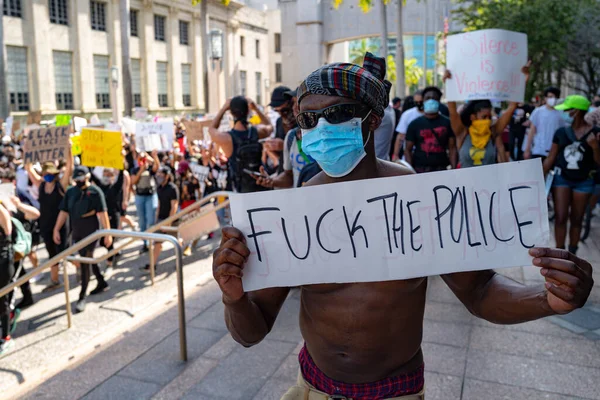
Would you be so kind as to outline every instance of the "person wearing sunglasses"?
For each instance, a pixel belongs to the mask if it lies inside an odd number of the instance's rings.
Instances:
[[[300,373],[297,382],[281,399],[320,399],[341,398],[364,399],[424,399],[424,372],[422,342],[427,278],[385,282],[306,285],[301,287],[300,327],[305,343],[299,354]],[[385,81],[385,60],[366,53],[363,67],[344,63],[326,65],[311,74],[300,86],[298,92],[299,114],[297,119],[302,131],[302,147],[304,152],[315,159],[324,170],[308,182],[309,186],[408,175],[410,171],[398,164],[376,159],[373,134],[379,125],[389,101],[389,82]],[[515,324],[559,313],[564,314],[584,305],[593,287],[591,264],[563,250],[531,249],[535,265],[545,267],[540,271],[549,281],[544,285],[528,287],[489,270],[448,274],[441,277],[472,314],[499,324]],[[250,253],[243,233],[235,228],[223,228],[222,243],[213,256],[213,275],[223,294],[225,322],[233,338],[247,348],[258,343],[272,330],[279,311],[290,292],[290,287],[271,288],[245,293],[241,281],[246,261]],[[392,191],[407,191],[399,179]],[[331,267],[323,262],[323,270]],[[278,268],[274,259],[271,268]],[[568,285],[573,291],[565,291]],[[307,202],[316,200],[306,197]]]

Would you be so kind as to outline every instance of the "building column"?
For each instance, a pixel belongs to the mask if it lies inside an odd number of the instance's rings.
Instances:
[[[76,47],[77,51],[73,52],[74,60],[74,74],[75,82],[74,89],[79,91],[77,92],[79,102],[74,106],[81,109],[83,113],[97,108],[95,94],[94,68],[93,61],[93,47],[91,41],[90,4],[89,0],[76,0],[74,9],[70,13],[70,20],[74,21],[74,26],[77,44]],[[47,2],[45,5],[47,11]]]
[[[31,78],[29,80],[30,110],[36,110],[47,111],[56,110],[55,91],[55,81],[53,77],[53,56],[50,43],[46,34],[50,24],[48,10],[48,3],[44,0],[34,0],[22,3],[27,9],[26,14],[31,16],[30,25],[36,28],[32,29],[33,37],[30,48],[27,53],[27,61],[32,64],[31,73]],[[69,18],[76,13],[71,12]]]
[[[179,47],[179,26],[178,11],[176,7],[172,6],[169,10],[169,17],[167,22],[168,26],[169,42],[169,46],[168,50],[169,56],[169,95],[171,100],[170,103],[175,109],[183,109],[182,86],[182,78],[181,63]]]
[[[116,94],[117,99],[111,99],[111,105],[115,100],[119,108],[118,110],[120,115],[123,115],[124,107],[124,101],[122,75],[121,69],[123,64],[122,60],[121,41],[121,33],[119,0],[113,0],[112,3],[108,3],[109,9],[107,15],[107,22],[112,21],[112,24],[107,24],[109,39],[111,45],[109,50],[110,52],[111,67],[116,66],[119,70],[119,83]]]
[[[154,45],[154,15],[151,1],[145,1],[143,12],[140,19],[142,23],[143,33],[143,51],[142,68],[145,72],[145,78],[143,83],[145,86],[145,90],[143,92],[145,96],[144,103],[148,108],[153,110],[158,108],[158,96],[157,85],[156,62],[155,56],[153,51]]]
[[[191,27],[191,31],[193,51],[192,74],[192,105],[199,110],[206,110],[206,106],[204,102],[203,72],[203,58],[206,57],[206,53],[202,47],[202,24],[200,19],[202,18],[201,14],[197,12],[194,12]]]

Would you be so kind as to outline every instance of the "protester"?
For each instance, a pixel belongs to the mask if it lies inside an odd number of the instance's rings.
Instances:
[[[13,259],[14,255],[13,246],[13,224],[11,220],[10,214],[3,204],[0,204],[0,288],[4,287],[10,283],[15,273]],[[12,292],[0,298],[0,356],[8,351],[15,344],[10,335],[14,329],[13,324],[17,319],[11,307],[13,292]]]
[[[569,234],[569,252],[575,254],[578,249],[583,218],[590,198],[594,191],[594,176],[600,161],[600,146],[598,142],[600,131],[599,127],[590,125],[584,118],[591,104],[584,96],[574,95],[566,98],[563,104],[556,106],[556,110],[567,112],[569,125],[558,129],[554,135],[552,147],[548,156],[544,162],[544,171],[546,175],[553,167],[555,171],[552,187],[555,215],[555,231],[556,247],[565,248],[567,229],[567,221],[570,221]]]
[[[426,297],[427,278],[379,283],[366,283],[311,285],[301,287],[300,325],[305,344],[299,355],[301,373],[296,384],[282,399],[317,398],[391,398],[410,395],[424,396],[424,372],[421,345],[423,334],[423,315]],[[385,61],[366,53],[364,67],[348,64],[333,64],[322,67],[313,73],[299,86],[298,97],[300,111],[298,122],[303,131],[303,149],[324,169],[308,185],[316,185],[404,175],[411,173],[403,167],[376,158],[372,132],[377,129],[388,103],[389,82],[384,81]],[[533,260],[551,283],[546,291],[544,286],[528,287],[489,270],[447,274],[442,277],[455,294],[474,315],[495,323],[509,324],[523,322],[559,313],[564,314],[584,305],[593,285],[591,264],[563,251],[547,249],[533,249],[530,254],[540,257]],[[214,255],[213,274],[223,293],[226,325],[234,339],[247,347],[257,344],[271,331],[280,310],[290,291],[289,287],[272,288],[244,293],[241,278],[245,262],[250,253],[243,233],[235,228],[224,228],[221,245]],[[564,291],[558,285],[570,285],[574,291]],[[344,152],[332,151],[344,144]]]
[[[284,140],[289,131],[297,127],[297,124],[294,116],[293,109],[295,93],[289,88],[285,86],[278,86],[273,91],[271,97],[271,101],[269,105],[279,116],[275,123],[275,136],[265,141],[264,146],[266,151],[272,152],[279,158],[278,167],[267,172],[270,174],[274,172],[282,173],[284,166],[283,154],[284,148]]]
[[[408,127],[406,137],[405,160],[419,173],[445,170],[450,166],[456,169],[457,159],[456,139],[449,119],[439,113],[439,109],[442,92],[436,87],[428,87],[423,90],[424,110],[424,115],[414,120]]]
[[[262,149],[259,139],[263,139],[270,135],[269,129],[270,123],[268,119],[256,105],[253,101],[249,101],[246,97],[238,96],[226,102],[215,118],[209,132],[212,140],[215,144],[223,149],[225,157],[229,160],[229,172],[233,174],[234,189],[239,192],[244,193],[264,190],[264,187],[257,184],[252,174],[259,174],[261,165]],[[225,132],[217,130],[226,111],[230,111],[234,119],[234,125],[232,130]],[[261,130],[249,125],[248,118],[250,110],[256,112],[260,119],[263,126],[267,127]]]
[[[96,167],[91,175],[92,181],[95,185],[101,189],[105,197],[107,212],[111,229],[120,229],[121,214],[123,209],[124,195],[128,188],[125,188],[124,171],[120,171],[110,168]],[[107,259],[107,266],[111,266],[116,265],[116,256],[112,256]],[[112,251],[114,247],[111,243],[111,246],[107,247],[108,251]]]
[[[45,162],[39,176],[31,164],[26,165],[26,170],[28,175],[34,186],[38,188],[38,192],[40,215],[38,222],[41,236],[50,259],[54,257],[68,247],[67,241],[68,229],[66,225],[62,227],[59,232],[61,240],[57,245],[53,238],[53,232],[60,212],[59,207],[64,197],[70,182],[70,178],[73,170],[73,159],[69,150],[68,152],[65,169],[63,176],[60,176],[60,171],[54,162]],[[59,269],[58,265],[53,265],[50,270],[51,274],[51,279],[44,291],[51,291],[60,287],[59,274]]]
[[[512,118],[509,124],[509,142],[506,148],[512,159],[517,161],[523,159],[523,151],[524,141],[528,127],[530,126],[529,119],[531,114],[534,110],[533,106],[523,103],[519,103],[513,114]]]
[[[401,154],[404,154],[404,144],[408,127],[413,121],[423,115],[423,96],[421,91],[416,91],[412,97],[413,101],[412,102],[407,98],[405,102],[405,106],[409,106],[410,104],[414,104],[414,107],[404,110],[402,113],[401,119],[396,128],[397,135],[394,147],[394,153],[391,161],[396,161],[401,158]]]
[[[553,87],[549,87],[544,91],[545,105],[534,110],[530,117],[530,129],[524,151],[524,159],[537,158],[542,158],[543,161],[547,156],[552,146],[553,136],[558,129],[566,126],[562,113],[554,108],[560,95],[560,89]]]
[[[395,126],[396,128],[395,119],[395,113],[393,108],[389,105],[385,110],[384,116],[380,125],[374,133],[376,154],[378,158],[389,161],[390,159],[390,152],[394,138]]]
[[[76,186],[68,189],[60,205],[60,212],[53,233],[54,242],[58,245],[62,244],[61,230],[68,218],[70,218],[74,243],[84,239],[101,228],[110,230],[110,225],[105,198],[101,190],[96,186],[91,184],[91,174],[88,168],[83,166],[79,166],[74,169],[73,176]],[[89,294],[94,295],[107,291],[109,287],[102,274],[98,265],[94,264],[81,263],[81,290],[74,312],[79,313],[84,311],[86,306],[87,288],[89,281],[91,268],[97,280],[97,287]],[[94,242],[79,251],[81,257],[93,258],[93,253],[98,243]],[[112,244],[112,236],[104,236],[104,244],[108,249]]]
[[[157,190],[158,199],[157,222],[158,225],[163,221],[176,214],[178,209],[179,201],[179,192],[176,185],[174,184],[170,169],[163,165],[157,172],[155,177],[158,185]],[[158,267],[158,262],[162,248],[162,243],[157,241],[154,245],[153,254],[156,267]],[[149,270],[150,266],[149,263],[142,269]]]
[[[156,189],[157,185],[154,177],[160,165],[158,157],[158,153],[155,149],[150,156],[143,151],[139,156],[138,161],[138,166],[132,170],[131,182],[135,190],[135,203],[140,231],[144,232],[149,228],[155,224],[156,212],[158,205],[158,199],[156,193]],[[145,240],[141,252],[144,253],[148,251],[148,246]]]

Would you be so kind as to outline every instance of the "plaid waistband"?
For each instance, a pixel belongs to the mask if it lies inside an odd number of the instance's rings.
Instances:
[[[358,384],[349,384],[334,380],[328,377],[316,366],[305,345],[299,353],[299,362],[302,374],[304,378],[307,382],[318,390],[326,393],[330,395],[341,395],[354,400],[361,400],[365,399],[376,400],[386,399],[419,393],[423,389],[424,383],[424,364],[412,372],[408,373],[370,383]]]

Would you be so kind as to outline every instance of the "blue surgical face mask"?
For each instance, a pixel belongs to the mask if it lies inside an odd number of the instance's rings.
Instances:
[[[433,99],[430,99],[424,102],[424,113],[429,114],[435,114],[439,112],[439,108],[440,104],[437,100]]]
[[[56,176],[52,175],[48,174],[49,175],[44,175],[43,180],[44,178],[44,181],[48,183],[52,183],[54,181],[55,177]]]
[[[574,119],[575,118],[571,116],[569,112],[562,112],[561,115],[565,123],[569,126],[573,124]]]
[[[341,177],[350,173],[360,162],[366,156],[362,133],[362,118],[355,118],[347,122],[339,124],[332,124],[328,122],[323,118],[320,118],[316,127],[308,130],[302,130],[302,149],[308,156],[314,159],[328,176],[333,177]]]

